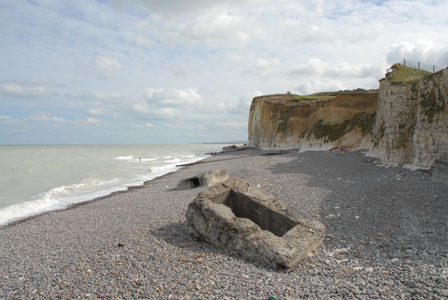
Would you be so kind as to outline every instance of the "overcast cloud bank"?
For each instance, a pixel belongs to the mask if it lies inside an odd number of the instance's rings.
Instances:
[[[15,1],[0,0],[0,29],[2,36],[0,43],[0,144],[71,143],[168,143],[205,142],[247,139],[247,121],[250,102],[255,95],[290,92],[301,94],[323,91],[362,88],[377,88],[379,80],[391,64],[407,59],[442,68],[448,65],[448,22],[445,13],[448,9],[447,1],[343,1],[243,0],[213,1],[199,0],[145,1],[141,0],[81,1],[77,0]]]

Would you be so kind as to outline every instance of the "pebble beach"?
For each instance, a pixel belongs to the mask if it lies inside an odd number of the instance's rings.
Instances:
[[[189,166],[136,187],[60,211],[55,211],[31,218],[0,228],[0,299],[277,299],[448,299],[448,185],[431,182],[431,172],[382,166],[380,162],[365,155],[363,151],[343,152],[300,152],[296,150],[277,155],[268,155],[256,149],[216,155],[199,164]],[[296,268],[290,271],[273,270],[228,254],[215,246],[192,239],[185,227],[185,213],[188,205],[204,187],[187,190],[173,190],[179,180],[207,171],[227,167],[230,177],[238,177],[258,186],[299,210],[309,218],[322,222],[327,229],[323,245]]]

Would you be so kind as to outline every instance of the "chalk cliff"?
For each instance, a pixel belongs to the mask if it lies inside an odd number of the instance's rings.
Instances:
[[[448,67],[436,73],[430,73],[418,79],[400,81],[394,80],[395,73],[401,72],[402,66],[396,65],[392,67],[392,72],[380,81],[378,110],[373,132],[373,140],[370,155],[380,158],[387,164],[396,165],[412,165],[425,168],[431,167],[436,159],[448,158]]]
[[[292,148],[329,150],[334,149],[355,149],[360,148],[369,149],[369,155],[382,159],[388,165],[412,165],[424,168],[430,168],[436,159],[448,158],[448,67],[436,73],[430,73],[397,65],[393,65],[386,77],[380,80],[379,90],[359,90],[329,93],[323,93],[306,96],[288,94],[263,96],[254,98],[251,104],[248,127],[250,145],[263,149],[279,148],[281,149]]]
[[[290,148],[318,148],[323,149],[368,147],[371,138],[370,133],[374,122],[374,118],[377,107],[378,95],[377,91],[356,90],[347,92],[324,93],[307,96],[288,94],[263,96],[254,98],[251,105],[248,128],[249,132],[249,145],[264,149],[277,148],[285,149]]]

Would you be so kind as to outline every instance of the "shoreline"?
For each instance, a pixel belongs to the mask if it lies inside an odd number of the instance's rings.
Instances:
[[[169,172],[145,181],[139,185],[135,185],[127,186],[126,189],[111,192],[111,193],[103,196],[97,197],[83,201],[71,204],[69,206],[58,209],[45,211],[40,213],[35,214],[1,225],[0,226],[0,231],[7,227],[16,225],[41,216],[51,213],[73,209],[82,206],[87,205],[94,202],[107,199],[113,197],[117,195],[124,194],[140,189],[144,189],[146,185],[150,184],[152,182],[178,172],[184,169],[194,165],[203,163],[214,162],[208,160],[216,156],[230,154],[235,152],[218,152],[213,154],[206,154],[211,156],[209,156],[201,159],[192,163],[177,165],[175,166],[180,169],[173,171]],[[243,157],[236,157],[234,158],[228,158],[231,159],[238,159]],[[263,152],[265,150],[258,150]]]
[[[114,191],[106,195],[102,196],[71,204],[65,207],[58,209],[50,210],[28,216],[2,225],[0,225],[0,231],[5,228],[19,224],[27,221],[50,213],[69,210],[98,201],[107,199],[114,196],[131,192],[134,190],[146,188],[144,187],[151,182],[168,175],[178,172],[184,168],[188,167],[188,165],[184,166],[179,166],[175,165],[180,169],[173,171],[169,172],[153,178],[152,179],[143,181],[141,185],[135,185],[127,186],[125,189],[121,190]],[[196,162],[204,161],[208,159],[213,156],[209,156],[201,159]]]
[[[272,296],[281,300],[316,298],[335,299],[346,298],[377,299],[400,298],[442,299],[448,287],[448,234],[445,229],[448,221],[448,208],[445,200],[448,195],[448,186],[431,182],[430,173],[391,167],[385,168],[376,165],[361,152],[291,152],[274,155],[257,155],[264,151],[254,152],[242,159],[224,160],[189,166],[149,181],[142,186],[107,196],[40,218],[35,218],[0,229],[0,266],[0,298],[85,298],[224,299],[266,299]],[[279,199],[294,207],[310,218],[321,221],[327,228],[323,245],[295,269],[288,272],[273,270],[239,258],[209,244],[192,239],[184,225],[186,208],[203,188],[187,190],[173,190],[179,180],[205,171],[227,167],[230,177],[239,177],[254,185],[259,185]],[[233,158],[240,155],[228,153],[219,156],[223,158]]]

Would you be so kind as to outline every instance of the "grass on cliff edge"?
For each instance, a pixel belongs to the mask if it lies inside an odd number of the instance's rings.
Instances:
[[[391,83],[407,83],[418,82],[422,77],[432,73],[427,71],[411,68],[400,64],[396,64],[391,67],[395,69],[392,73],[390,79],[389,79]]]
[[[336,92],[326,92],[322,93],[319,93],[307,95],[296,95],[294,99],[287,100],[290,102],[298,102],[301,100],[311,100],[309,101],[315,100],[330,99],[335,98],[335,96]]]

